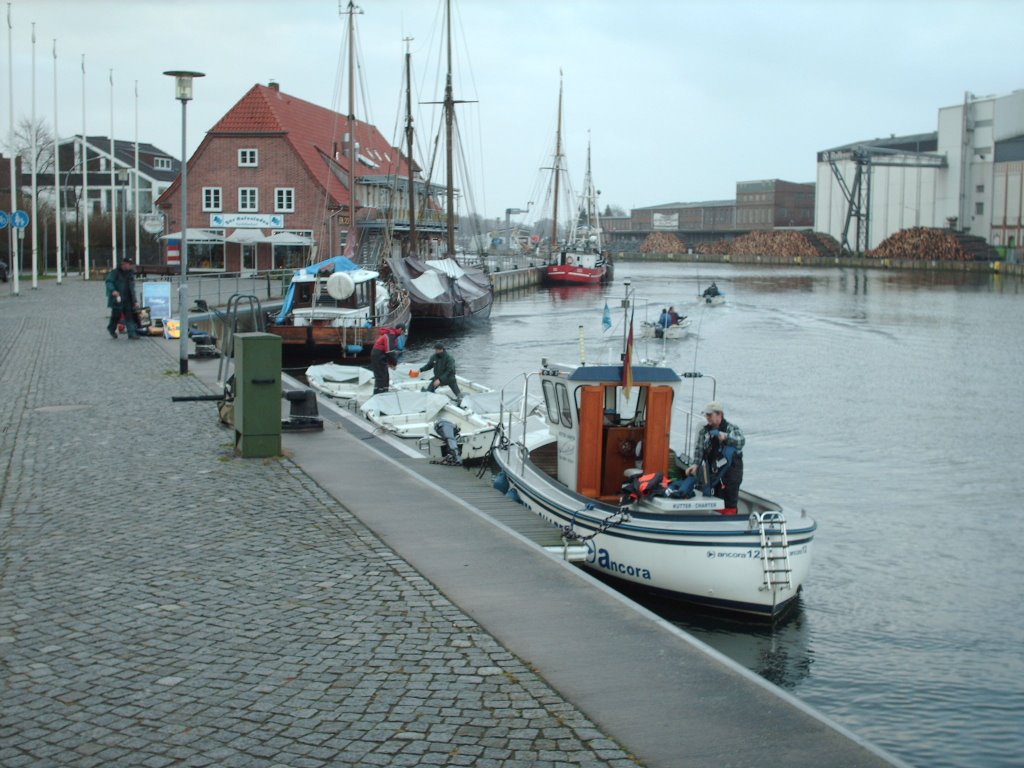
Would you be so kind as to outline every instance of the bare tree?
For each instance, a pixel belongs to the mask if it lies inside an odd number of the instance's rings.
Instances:
[[[51,173],[54,165],[53,148],[53,134],[44,118],[38,118],[34,125],[30,118],[22,118],[18,124],[13,137],[13,148],[16,154],[20,155],[24,160],[23,173],[29,173],[32,167],[31,163],[32,157],[33,135],[35,139],[36,165],[37,173]]]

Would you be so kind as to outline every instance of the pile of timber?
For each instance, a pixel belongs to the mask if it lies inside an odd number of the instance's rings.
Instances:
[[[870,258],[898,260],[958,261],[991,260],[997,259],[997,251],[981,237],[973,236],[942,228],[913,227],[899,231],[888,237],[876,248],[867,252],[866,256]]]
[[[698,248],[698,252],[704,254],[744,256],[761,256],[773,258],[814,258],[824,256],[835,256],[839,251],[839,245],[835,238],[819,232],[769,231],[756,231],[737,238],[703,243]]]
[[[658,232],[653,232],[644,240],[639,249],[641,253],[675,254],[682,253],[686,253],[687,249],[683,242],[672,233]]]

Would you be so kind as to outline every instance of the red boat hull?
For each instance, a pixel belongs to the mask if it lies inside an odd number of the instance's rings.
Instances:
[[[606,279],[607,268],[603,266],[591,268],[574,265],[549,265],[546,269],[545,279],[548,284],[563,285],[598,285]]]

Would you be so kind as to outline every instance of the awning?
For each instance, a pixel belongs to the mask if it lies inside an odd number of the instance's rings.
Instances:
[[[312,238],[305,237],[291,232],[280,231],[273,234],[266,239],[266,242],[276,245],[289,246],[311,246],[313,242]]]
[[[264,236],[262,229],[256,229],[238,228],[233,231],[231,235],[227,236],[226,241],[231,243],[248,244],[261,243],[270,241]]]
[[[188,228],[187,232],[189,243],[207,244],[221,244],[225,241],[223,230],[215,230],[200,228]],[[164,240],[182,240],[182,231],[162,235],[159,239]]]

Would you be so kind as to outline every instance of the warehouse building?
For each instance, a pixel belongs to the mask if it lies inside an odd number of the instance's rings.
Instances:
[[[834,236],[847,251],[862,253],[877,246],[895,232],[913,227],[947,227],[981,238],[1014,256],[1021,243],[1024,181],[1024,89],[1007,95],[979,97],[966,93],[964,103],[939,109],[937,132],[856,142],[818,153],[814,229]]]

